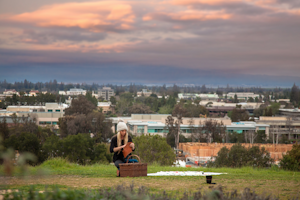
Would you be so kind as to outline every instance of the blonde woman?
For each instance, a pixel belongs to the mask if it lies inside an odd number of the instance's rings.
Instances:
[[[126,144],[129,142],[131,142],[130,146],[134,152],[135,148],[135,146],[133,142],[132,141],[132,139],[128,134],[128,129],[126,125],[123,121],[120,120],[117,125],[117,134],[112,137],[111,141],[110,152],[115,154],[113,156],[113,161],[115,165],[118,169],[117,172],[117,176],[120,176],[119,168],[119,164],[121,163],[125,163],[125,159],[122,152],[123,148],[125,148]]]

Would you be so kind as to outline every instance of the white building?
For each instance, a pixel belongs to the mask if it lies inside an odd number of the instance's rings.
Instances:
[[[17,94],[15,95],[19,96],[19,92],[18,92],[14,89],[4,89],[6,90],[2,93],[5,95],[10,95]]]
[[[59,91],[59,95],[66,95],[75,96],[82,95],[86,95],[86,90],[85,90],[78,88],[73,88],[68,91]]]
[[[238,92],[231,92],[227,94],[227,99],[231,99],[230,98],[234,99],[235,95],[237,95],[237,99],[242,100],[248,101],[247,100],[252,97],[254,100],[256,97],[259,98],[259,94],[250,93]],[[261,97],[263,98],[263,94]]]
[[[200,93],[202,94],[186,93],[179,93],[178,96],[179,99],[184,99],[193,100],[197,98],[200,98],[202,100],[216,101],[220,98],[219,97],[216,93],[212,94],[204,94]]]

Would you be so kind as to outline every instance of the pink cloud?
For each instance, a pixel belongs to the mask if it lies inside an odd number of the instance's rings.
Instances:
[[[114,42],[109,44],[93,43],[81,43],[77,44],[73,43],[63,43],[63,42],[44,45],[35,44],[33,43],[26,45],[19,49],[26,49],[30,48],[32,50],[41,50],[45,51],[54,50],[60,51],[79,52],[85,53],[89,52],[108,53],[119,53],[123,52],[128,48],[133,46],[139,43],[138,41],[134,42]],[[35,42],[33,41],[25,41],[28,42]]]
[[[193,5],[198,4],[213,5],[217,5],[227,3],[233,3],[242,2],[242,0],[172,0],[171,3],[175,5]]]
[[[134,22],[135,16],[133,12],[130,4],[124,2],[108,1],[100,1],[98,2],[70,3],[58,4],[43,7],[35,11],[12,16],[6,17],[8,20],[17,22],[34,24],[34,25],[42,27],[79,27],[83,29],[86,29],[97,32],[105,31],[108,27],[111,30],[126,30],[131,29]]]
[[[208,11],[188,10],[184,10],[186,11],[175,12],[177,13],[167,12],[160,12],[154,13],[144,16],[143,20],[146,21],[150,21],[150,20],[162,18],[162,17],[167,18],[174,20],[183,21],[196,20],[200,21],[215,20],[219,19],[224,20],[230,19],[231,17],[232,16],[224,11]]]

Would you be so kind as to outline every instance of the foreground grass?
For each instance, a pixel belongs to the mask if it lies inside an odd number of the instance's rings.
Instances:
[[[166,177],[138,177],[132,178],[128,177],[124,178],[116,177],[116,167],[112,165],[94,164],[96,165],[83,166],[67,162],[65,159],[57,159],[49,160],[37,167],[29,167],[29,171],[33,178],[22,179],[17,178],[21,173],[18,168],[15,171],[15,176],[12,178],[5,178],[6,187],[13,189],[27,188],[31,185],[35,185],[40,189],[46,185],[53,185],[63,189],[67,188],[86,189],[109,188],[115,187],[120,184],[129,185],[133,182],[137,187],[142,186],[146,186],[151,192],[156,193],[164,191],[171,193],[179,192],[183,194],[185,192],[195,192],[200,188],[206,190],[213,185],[206,184],[205,177],[176,177],[172,176]],[[230,168],[183,168],[153,165],[148,165],[148,173],[152,173],[162,171],[193,171],[216,172],[223,172],[228,174],[213,177],[213,182],[217,183],[216,185],[223,185],[228,192],[233,190],[242,191],[247,187],[253,189],[258,193],[272,194],[278,196],[282,199],[288,199],[296,196],[300,190],[300,172],[295,172],[280,170],[276,168],[270,169],[255,169],[248,167],[234,169]],[[0,181],[4,187],[3,181]]]

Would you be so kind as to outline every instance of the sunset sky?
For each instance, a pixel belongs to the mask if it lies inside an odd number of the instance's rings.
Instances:
[[[184,83],[223,85],[230,84],[243,85],[292,86],[294,82],[300,85],[300,0],[151,0],[147,1],[137,0],[130,1],[36,0],[0,0],[0,80],[5,80],[12,82],[26,79],[32,81],[47,81],[55,79],[62,82],[111,83],[124,84],[128,83],[161,84],[186,84]]]

